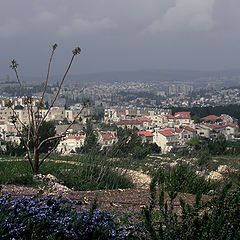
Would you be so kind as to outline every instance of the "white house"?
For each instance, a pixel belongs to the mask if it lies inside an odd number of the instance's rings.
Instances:
[[[110,131],[106,132],[100,132],[98,137],[98,141],[100,144],[101,145],[101,149],[105,148],[103,147],[108,147],[112,145],[117,142],[117,139],[115,135],[115,132],[111,132]]]
[[[137,134],[140,138],[141,137],[143,143],[146,142],[152,143],[153,141],[154,134],[150,133],[152,132],[146,131],[138,131]]]
[[[60,142],[57,148],[57,151],[64,154],[74,152],[76,152],[77,148],[79,148],[83,146],[84,144],[85,136],[83,135],[76,136],[74,135],[68,135],[67,137],[60,141]]]
[[[156,131],[154,136],[153,141],[154,142],[161,148],[162,153],[166,154],[166,153],[170,152],[172,148],[177,147],[179,144],[178,135],[174,133],[174,130],[170,129],[163,129],[165,130],[160,130]]]

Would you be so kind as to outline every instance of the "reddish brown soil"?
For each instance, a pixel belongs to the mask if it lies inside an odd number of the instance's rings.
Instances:
[[[89,209],[93,200],[97,197],[98,208],[100,209],[117,212],[126,213],[133,213],[140,212],[143,207],[148,205],[149,199],[149,189],[118,189],[116,190],[109,190],[87,191],[70,191],[66,193],[62,193],[63,197],[67,197],[73,200],[82,200],[83,202],[82,208]],[[38,194],[38,190],[30,187],[11,185],[2,185],[2,189],[0,195],[11,194],[13,198],[27,196],[32,196]],[[192,206],[193,202],[194,204],[195,196],[190,194],[182,194],[182,193],[177,196],[174,203],[175,209],[178,212],[180,209],[180,204],[179,199],[180,197]],[[59,195],[59,193],[52,193],[44,192],[43,195],[55,195]],[[202,200],[207,200],[210,198],[207,196],[203,196]],[[169,200],[166,194],[165,199]]]

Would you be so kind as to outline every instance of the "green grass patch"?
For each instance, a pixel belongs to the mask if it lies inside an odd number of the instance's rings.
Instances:
[[[77,164],[59,163],[51,161],[45,161],[40,170],[40,174],[51,174],[63,181],[66,186],[72,189],[77,190],[94,190],[107,189],[126,188],[130,188],[134,187],[133,183],[125,175],[124,177],[124,172],[115,171],[114,166],[105,164],[92,159],[86,158],[84,163],[82,162],[77,162]],[[0,184],[16,184],[32,186],[36,186],[37,182],[33,179],[29,163],[26,161],[0,161]]]
[[[130,188],[134,187],[133,183],[125,176],[120,172],[115,171],[109,166],[94,164],[74,165],[72,164],[62,163],[46,162],[42,167],[40,171],[43,174],[52,174],[63,181],[66,186],[75,190],[94,190],[107,189],[126,188]]]
[[[37,182],[34,180],[32,175],[30,166],[28,162],[26,161],[0,161],[0,184],[15,184],[32,186],[36,186]]]

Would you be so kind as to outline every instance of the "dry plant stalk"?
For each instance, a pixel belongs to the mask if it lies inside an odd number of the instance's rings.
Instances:
[[[34,105],[32,97],[25,94],[24,88],[19,76],[17,69],[19,65],[14,58],[11,62],[10,68],[12,68],[15,73],[18,83],[24,97],[24,103],[27,107],[28,123],[27,125],[22,122],[19,117],[15,110],[12,102],[10,100],[7,104],[7,108],[8,106],[12,111],[11,121],[14,125],[17,132],[21,137],[27,151],[27,157],[34,175],[38,174],[40,168],[44,161],[56,148],[61,139],[66,135],[66,133],[73,124],[79,117],[87,105],[89,105],[89,101],[85,102],[82,107],[63,133],[64,134],[49,137],[41,141],[40,140],[39,130],[55,103],[62,87],[64,81],[71,67],[75,57],[80,54],[81,50],[79,47],[75,48],[72,52],[72,56],[69,62],[61,80],[59,86],[55,95],[46,111],[45,116],[44,114],[40,120],[40,111],[44,106],[43,102],[47,87],[48,83],[51,65],[54,54],[58,44],[53,44],[52,49],[48,64],[47,72],[42,93],[37,107],[34,107]],[[53,148],[40,160],[39,157],[39,153],[41,146],[45,143],[53,140],[57,140]],[[27,130],[27,134],[24,134],[20,127],[18,125]],[[31,138],[33,142],[33,150],[30,146],[30,142]]]

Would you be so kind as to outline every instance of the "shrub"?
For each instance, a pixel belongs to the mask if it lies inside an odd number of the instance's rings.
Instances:
[[[198,162],[197,162],[199,166],[201,166],[208,165],[208,164],[211,160],[211,156],[208,150],[202,150],[204,151],[199,151],[198,156]]]
[[[36,240],[45,239],[67,239],[71,240],[80,239],[124,239],[128,234],[130,228],[120,228],[118,224],[116,223],[112,214],[96,209],[94,204],[91,210],[84,211],[64,206],[63,203],[78,204],[80,202],[74,202],[69,199],[63,199],[60,197],[57,198],[50,196],[38,199],[34,197],[28,198],[26,197],[13,200],[12,201],[10,195],[0,198],[0,233],[1,239],[32,239]]]
[[[52,174],[63,181],[66,186],[75,190],[81,191],[88,190],[112,189],[121,188],[131,188],[134,186],[130,179],[122,173],[114,169],[114,166],[105,162],[105,163],[100,160],[97,163],[97,159],[91,159],[85,158],[86,162],[82,164],[78,165],[67,164],[65,163],[60,163],[46,162],[44,166],[42,166],[41,173],[46,175],[47,174]]]
[[[151,153],[151,145],[147,144],[143,144],[139,146],[138,145],[133,148],[132,151],[132,157],[136,159],[144,159],[147,155]]]
[[[216,187],[216,183],[208,181],[203,177],[198,176],[186,166],[180,165],[182,166],[175,167],[164,171],[163,169],[159,169],[159,170],[154,177],[155,178],[157,183],[164,187],[167,191],[171,191],[187,193],[196,194],[197,192],[201,192],[202,194],[206,194],[211,190],[215,189]]]
[[[160,193],[158,205],[162,217],[159,222],[154,224],[154,211],[156,200],[156,186],[157,182],[154,178],[150,187],[150,202],[149,206],[143,209],[143,213],[145,221],[141,231],[145,231],[144,239],[165,240],[177,239],[216,240],[214,239],[223,240],[228,239],[234,240],[240,239],[240,184],[237,189],[230,191],[231,184],[227,184],[220,194],[207,202],[201,202],[201,193],[196,195],[195,203],[192,207],[180,198],[180,209],[178,216],[174,207],[174,201],[177,195],[177,193],[173,191],[168,191],[170,202],[164,200],[164,186]]]

